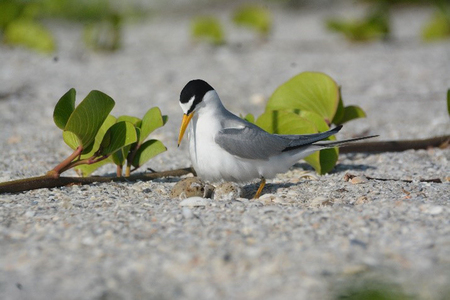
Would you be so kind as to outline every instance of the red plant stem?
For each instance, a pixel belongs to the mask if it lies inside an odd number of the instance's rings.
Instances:
[[[60,173],[62,173],[66,171],[79,165],[86,164],[90,165],[101,161],[109,157],[110,156],[102,156],[102,157],[95,159],[92,157],[88,159],[86,159],[74,161],[70,163],[62,169],[61,169]]]
[[[72,154],[51,170],[46,174],[54,178],[58,178],[59,177],[61,173],[65,171],[68,165],[70,165],[75,158],[80,157],[83,149],[81,146],[78,146]]]

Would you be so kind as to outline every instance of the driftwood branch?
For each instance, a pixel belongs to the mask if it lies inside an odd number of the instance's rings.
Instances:
[[[445,135],[447,136],[443,136],[426,139],[410,140],[388,141],[364,142],[349,144],[344,147],[340,148],[340,153],[348,153],[365,152],[369,153],[390,152],[399,152],[412,149],[415,150],[422,149],[426,149],[432,147],[441,147],[447,145],[450,141],[450,135]]]
[[[143,181],[151,180],[164,177],[179,177],[193,172],[193,168],[184,168],[173,170],[160,172],[136,174],[128,177],[110,177],[103,176],[81,177],[62,177],[55,178],[48,175],[23,179],[0,183],[0,193],[14,193],[36,189],[45,188],[52,188],[70,185],[78,185],[91,184],[95,182],[132,182],[140,180]]]

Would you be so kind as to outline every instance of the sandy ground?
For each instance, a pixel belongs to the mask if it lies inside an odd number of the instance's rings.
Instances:
[[[181,199],[170,199],[170,190],[179,178],[160,179],[152,182],[97,184],[0,195],[0,299],[334,299],[348,287],[377,283],[383,288],[399,290],[418,299],[444,299],[449,296],[450,268],[450,182],[450,149],[431,149],[396,153],[342,155],[335,170],[330,174],[313,179],[301,178],[301,172],[309,167],[302,162],[270,182],[265,191],[269,196],[258,201],[243,198],[209,202],[197,208],[179,206]],[[149,107],[158,106],[170,118],[168,124],[153,135],[165,143],[169,150],[145,165],[159,171],[190,166],[186,144],[176,148],[176,139],[181,119],[178,96],[185,83],[194,78],[203,78],[215,87],[227,107],[235,113],[260,115],[264,108],[264,102],[280,84],[302,71],[319,71],[327,73],[341,85],[345,104],[359,104],[369,116],[347,124],[337,138],[345,138],[366,134],[380,134],[379,140],[425,138],[450,133],[450,119],[446,111],[445,96],[450,84],[450,42],[423,44],[417,35],[432,11],[424,7],[396,9],[393,20],[393,39],[386,43],[352,44],[324,30],[323,19],[331,14],[314,9],[302,10],[274,9],[274,30],[268,41],[261,41],[250,32],[232,26],[228,9],[211,9],[226,25],[228,43],[220,48],[192,42],[188,34],[189,22],[194,13],[167,13],[125,27],[123,49],[111,54],[94,53],[86,49],[81,40],[81,26],[65,23],[48,23],[58,40],[59,50],[52,56],[45,56],[21,49],[0,48],[0,181],[42,175],[70,153],[52,119],[53,106],[70,87],[76,88],[80,100],[92,89],[101,90],[117,100],[113,113],[141,116]],[[406,179],[413,181],[370,181],[363,184],[352,184],[343,180],[346,172],[381,178]],[[418,182],[425,178],[441,178],[445,183]],[[347,8],[340,8],[335,13],[344,14]],[[101,172],[113,172],[111,166]],[[255,184],[245,187],[256,190]]]

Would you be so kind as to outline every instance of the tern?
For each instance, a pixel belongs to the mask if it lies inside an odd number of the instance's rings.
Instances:
[[[206,82],[200,79],[195,79],[188,82],[181,92],[179,102],[184,114],[179,132],[178,147],[181,142],[187,127],[190,123],[190,129],[188,135],[190,156],[193,167],[200,178],[209,182],[229,181],[242,183],[260,179],[260,184],[254,198],[259,198],[267,179],[273,178],[280,173],[284,173],[299,160],[319,150],[341,146],[351,142],[373,137],[372,136],[336,141],[321,141],[341,130],[342,124],[326,132],[304,135],[291,135],[271,134],[259,127],[233,114],[224,107],[215,89]]]

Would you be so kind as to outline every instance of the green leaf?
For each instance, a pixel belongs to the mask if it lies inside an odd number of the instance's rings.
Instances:
[[[326,24],[328,29],[337,32],[341,33],[350,41],[358,42],[382,39],[388,37],[390,31],[389,14],[389,8],[386,1],[379,1],[378,5],[374,6],[364,18],[353,20],[331,19],[327,20]]]
[[[107,130],[116,123],[116,119],[113,115],[108,115],[108,116],[100,128],[95,138],[92,148],[89,152],[90,153],[83,154],[81,157],[82,159],[87,158],[91,158],[99,149],[102,142],[106,143],[110,143],[107,141],[111,139],[111,133]]]
[[[99,91],[93,90],[86,97],[75,109],[68,120],[64,129],[63,137],[67,144],[74,149],[80,146],[84,147],[83,154],[88,153],[91,149],[96,136],[99,130],[111,111],[115,104],[114,100],[107,95]]]
[[[254,124],[255,122],[255,118],[253,114],[248,113],[244,118],[243,116],[243,119],[249,122]]]
[[[207,16],[202,17],[198,17],[193,20],[191,24],[191,34],[194,39],[199,40],[203,40],[212,44],[217,45],[223,44],[225,42],[224,33],[222,26],[219,20],[213,17]]]
[[[440,40],[450,37],[450,18],[442,11],[437,11],[434,15],[430,21],[429,21],[423,26],[421,34],[423,40],[428,42]]]
[[[73,133],[69,131],[63,131],[63,139],[66,144],[70,147],[75,150],[77,147],[81,145],[81,143],[78,137]],[[87,153],[91,150],[84,152]]]
[[[142,120],[142,123],[140,127],[141,131],[139,139],[139,144],[142,144],[145,139],[156,129],[163,126],[167,121],[168,117],[166,115],[165,117],[165,121],[164,119],[159,108],[157,107],[153,107],[147,111]]]
[[[448,89],[447,94],[447,108],[449,116],[450,116],[450,89]]]
[[[322,117],[314,112],[308,111],[301,111],[297,113],[299,116],[307,120],[313,124],[314,124],[315,128],[318,132],[323,132],[329,130],[330,128],[327,123],[326,123]]]
[[[114,163],[114,164],[122,166],[125,164],[127,157],[132,145],[128,145],[124,147],[117,151],[112,154],[112,159]]]
[[[142,120],[139,118],[131,116],[124,115],[117,117],[117,122],[125,121],[129,122],[135,126],[138,127],[142,126],[141,125]]]
[[[344,118],[344,106],[341,91],[340,87],[339,90],[339,95],[340,95],[337,109],[334,117],[332,121],[332,123],[338,125],[343,123],[341,123],[343,116]]]
[[[101,153],[104,155],[109,155],[115,152],[123,147],[131,144],[136,142],[137,138],[136,131],[134,125],[126,121],[122,121],[117,123],[110,127],[104,137],[111,135],[108,139],[104,139],[101,144]]]
[[[75,102],[76,92],[74,88],[72,88],[62,96],[57,103],[54,110],[53,117],[55,123],[60,129],[64,130],[65,127],[70,116],[75,109]]]
[[[111,157],[107,157],[109,158],[100,161],[96,163],[90,164],[86,164],[80,165],[74,168],[76,170],[81,173],[83,177],[86,177],[90,175],[96,170],[102,166],[103,166],[109,163],[112,163],[112,161]]]
[[[333,148],[331,149],[325,149],[318,152],[312,154],[305,158],[305,161],[309,163],[315,169],[318,174],[325,174],[331,171],[334,167],[338,159],[339,152],[338,148]],[[324,132],[330,129],[326,122],[318,115],[315,113],[307,111],[302,111],[298,114],[302,117],[308,120],[315,125],[319,132]],[[329,140],[336,140],[335,136],[332,136],[326,139]]]
[[[234,23],[240,26],[243,26],[251,28],[255,30],[266,37],[270,31],[272,27],[272,18],[270,12],[266,9],[260,6],[254,5],[244,5],[236,10],[234,14],[233,19]]]
[[[157,155],[167,150],[167,149],[161,141],[152,139],[147,141],[142,144],[136,153],[133,160],[132,165],[137,168],[141,166],[146,162]]]
[[[255,124],[270,133],[283,134],[301,134],[316,133],[317,131],[313,123],[304,118],[303,118],[296,114],[291,112],[281,111],[265,111],[262,115],[258,117]]]
[[[163,125],[165,125],[168,121],[169,117],[167,115],[163,115],[162,117],[163,121]]]
[[[338,107],[339,99],[339,90],[337,85],[332,78],[325,74],[317,72],[305,72],[297,75],[286,82],[277,88],[270,98],[265,109],[272,110],[297,109],[315,112],[319,115],[329,124],[333,119]]]
[[[365,112],[359,107],[357,106],[346,106],[344,109],[344,115],[341,120],[340,124],[342,124],[354,119],[361,118],[365,118],[366,116]]]
[[[334,167],[338,159],[338,148],[332,148],[330,149],[325,149],[307,156],[304,160],[313,167],[318,174],[322,175],[327,173],[331,171]]]
[[[4,41],[9,44],[13,45],[17,45],[24,46],[37,51],[44,53],[50,53],[54,51],[56,47],[54,39],[51,33],[45,27],[38,23],[34,21],[26,19],[17,19],[10,23],[6,28],[4,34]]]
[[[19,17],[21,12],[23,8],[23,4],[21,3],[9,1],[4,1],[0,3],[0,30],[1,30],[5,29],[8,24]]]

